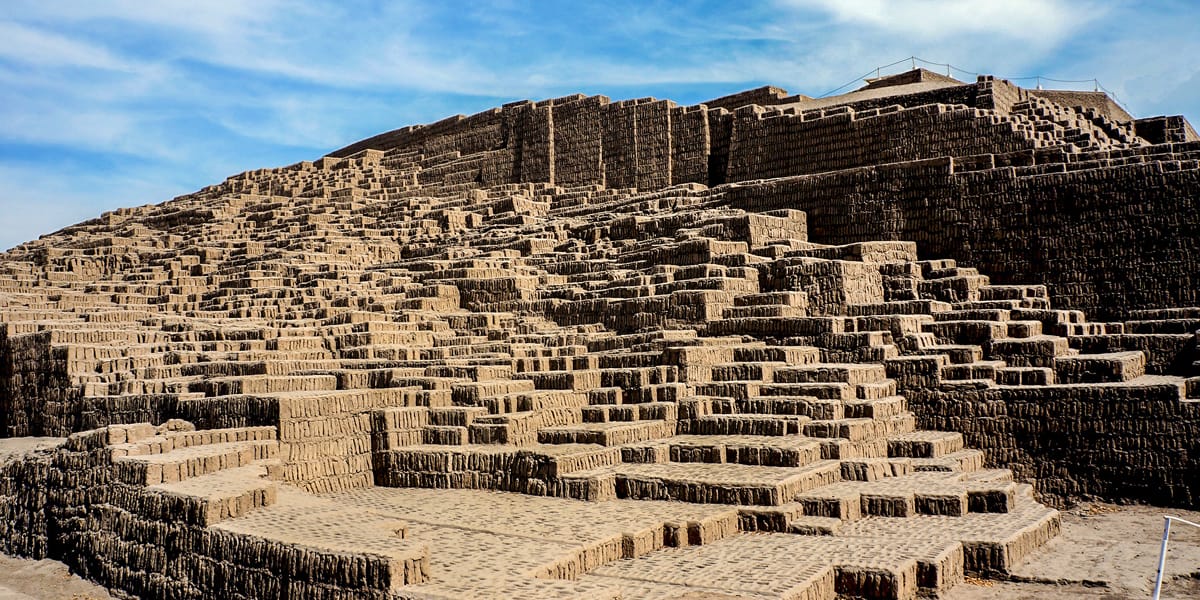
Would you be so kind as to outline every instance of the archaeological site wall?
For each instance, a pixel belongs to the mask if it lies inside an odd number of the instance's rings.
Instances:
[[[969,85],[915,70],[837,98],[812,99],[769,86],[690,107],[651,98],[617,101],[584,95],[525,102],[381,134],[310,162],[247,172],[160,205],[119,209],[0,254],[0,552],[57,559],[120,594],[145,598],[267,598],[680,597],[694,583],[732,596],[911,599],[940,596],[968,576],[1003,576],[1059,532],[1059,508],[1086,498],[1192,507],[1200,496],[1200,142],[1183,117],[1128,118],[1097,95],[1040,94],[986,76]],[[745,585],[742,572],[764,573],[763,581]],[[734,574],[702,579],[716,565]]]
[[[998,283],[1037,281],[1046,284],[1057,305],[1085,311],[1101,319],[1120,320],[1132,310],[1169,306],[1189,306],[1200,303],[1200,287],[1196,281],[1200,258],[1200,208],[1194,200],[1200,177],[1193,168],[1180,168],[1200,158],[1200,144],[1169,145],[1127,155],[1100,153],[1071,163],[1049,153],[1030,152],[855,169],[806,177],[788,178],[730,189],[731,203],[748,210],[772,210],[787,207],[807,212],[811,238],[841,244],[870,239],[915,240],[923,251],[980,266]],[[985,168],[1006,163],[1014,166]]]
[[[692,181],[710,185],[824,173],[818,180],[771,184],[769,195],[786,186],[792,192],[753,204],[760,207],[813,210],[813,240],[837,243],[875,239],[916,240],[924,252],[973,264],[999,281],[1046,283],[1057,304],[1104,318],[1119,319],[1132,310],[1197,304],[1199,263],[1194,171],[1179,165],[1200,158],[1199,140],[1182,117],[1162,117],[1122,123],[1091,93],[1042,93],[982,75],[977,83],[850,101],[826,108],[805,110],[778,103],[798,100],[773,87],[719,99],[724,106],[757,100],[771,104],[711,109],[643,99],[611,103],[607,98],[574,96],[537,103],[519,103],[470,117],[458,117],[423,127],[410,127],[359,142],[331,154],[342,157],[366,148],[418,147],[430,152],[492,150],[479,176],[487,184],[531,182],[654,189]],[[1111,151],[1104,143],[1132,141],[1140,135],[1154,142],[1154,146]],[[1076,100],[1086,95],[1077,112],[1051,102],[1056,99]],[[957,159],[933,170],[920,161],[943,157]],[[1073,143],[1079,153],[1063,153],[1061,143]],[[888,169],[852,170],[888,163]]]

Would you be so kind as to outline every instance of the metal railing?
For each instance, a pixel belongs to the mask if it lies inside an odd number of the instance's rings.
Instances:
[[[965,69],[946,63],[940,63],[926,60],[919,57],[911,56],[886,65],[879,66],[863,75],[817,97],[823,98],[843,90],[874,74],[878,78],[885,70],[907,62],[913,70],[919,65],[945,67],[947,77],[956,72],[978,77],[981,73]],[[1033,80],[1037,90],[1043,89],[1042,82],[1048,82],[1062,84],[1090,84],[1093,91],[1102,91],[1121,107],[1125,108],[1124,103],[1111,91],[1105,88],[1097,78],[1087,79],[1069,80],[1053,78],[1042,75],[1033,75],[1018,77],[1003,77],[997,76],[997,78],[1012,81],[1023,81]]]
[[[1172,522],[1178,522],[1200,528],[1200,524],[1195,523],[1181,518],[1170,516],[1163,516],[1165,521],[1157,573],[1153,596],[1153,600],[1159,600],[1160,596],[1165,567],[1166,555]]]

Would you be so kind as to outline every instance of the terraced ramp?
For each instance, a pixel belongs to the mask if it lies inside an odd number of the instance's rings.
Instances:
[[[148,599],[267,598],[907,598],[942,595],[968,574],[1003,575],[1058,531],[1057,506],[1084,495],[1194,503],[1200,422],[1200,311],[1184,308],[1138,311],[1129,322],[1090,322],[1084,312],[1054,308],[1051,296],[1094,307],[1087,295],[1145,288],[1147,302],[1180,277],[1192,238],[1153,254],[1164,262],[1138,280],[1091,284],[1124,254],[1088,250],[1110,232],[1054,237],[1090,217],[1091,196],[1061,189],[1099,189],[1109,181],[1183,181],[1200,171],[1200,141],[1149,144],[1132,123],[1112,123],[1094,110],[1067,108],[982,77],[972,106],[937,103],[924,93],[893,104],[745,106],[679,107],[665,101],[573,97],[524,103],[382,136],[316,161],[252,171],[163,204],[110,212],[0,254],[0,436],[50,436],[0,463],[0,550],[66,559],[77,572],[129,596]],[[1044,284],[1002,284],[944,254],[1002,262],[1039,213],[1028,206],[1057,210],[1030,250],[1038,264],[1065,266]],[[1121,206],[1094,219],[1104,225],[1157,208]],[[986,261],[1004,278],[1031,271]],[[1053,202],[1020,204],[1050,189]],[[1162,220],[1182,232],[1190,216]]]

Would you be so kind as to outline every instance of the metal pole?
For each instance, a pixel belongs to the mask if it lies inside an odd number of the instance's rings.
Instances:
[[[1160,557],[1153,596],[1153,600],[1159,600],[1164,573],[1166,554],[1172,519],[1169,515],[1164,518],[1165,523],[1160,552]]]
[[[1165,522],[1158,569],[1154,593],[1153,600],[1159,600],[1162,582],[1164,575],[1166,554],[1169,536],[1172,522],[1175,521],[1195,527],[1200,528],[1200,523],[1196,523],[1185,519],[1171,516],[1164,516]]]

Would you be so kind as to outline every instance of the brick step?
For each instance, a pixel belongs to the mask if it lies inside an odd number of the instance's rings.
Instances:
[[[952,542],[961,549],[961,567],[966,573],[985,574],[1009,573],[1031,553],[1057,535],[1061,527],[1061,518],[1058,511],[1033,502],[1020,502],[1014,511],[1007,513],[968,513],[956,519],[933,516],[918,516],[908,519],[865,519],[843,525],[838,534],[855,539],[869,539],[879,543],[890,543],[918,538],[930,541],[940,540]],[[924,587],[929,580],[922,577]]]
[[[951,304],[935,300],[920,299],[922,300],[908,300],[869,304],[847,304],[847,314],[852,316],[903,315],[917,315],[936,314],[951,310]]]
[[[864,418],[844,418],[836,420],[815,420],[805,423],[802,430],[804,435],[815,438],[841,438],[853,441],[859,441],[881,437],[887,437],[891,432],[893,419],[879,420]]]
[[[774,383],[827,383],[836,382],[847,383],[852,385],[881,383],[887,379],[886,371],[882,364],[858,364],[848,363],[840,364],[818,363],[809,365],[778,368],[774,370]]]
[[[1030,298],[1045,299],[1049,298],[1046,286],[1042,285],[987,285],[979,289],[981,301],[998,300],[1024,300]]]
[[[957,302],[979,300],[980,288],[987,285],[990,279],[986,276],[977,274],[974,269],[955,269],[932,273],[935,277],[918,282],[918,290],[921,297],[931,298],[952,303]]]
[[[168,421],[165,425],[155,426],[145,423],[107,426],[108,443],[113,446],[113,456],[135,456],[149,454],[158,454],[180,448],[220,443],[276,440],[277,432],[275,426],[263,426],[197,430],[189,423],[182,421]]]
[[[609,447],[668,437],[676,433],[676,422],[664,420],[643,420],[634,422],[581,423],[576,425],[553,426],[540,428],[537,433],[537,442],[543,444],[596,444]]]
[[[585,392],[565,390],[540,389],[532,391],[513,392],[479,398],[475,401],[473,405],[486,407],[490,413],[498,414],[545,410],[563,408],[582,408],[589,405],[589,397]]]
[[[933,314],[935,321],[987,321],[1006,322],[1010,320],[1010,313],[1013,311],[1002,308],[981,308],[967,309],[958,308]]]
[[[1193,334],[1200,330],[1200,316],[1186,318],[1166,318],[1151,320],[1134,320],[1125,322],[1126,331],[1133,334]]]
[[[869,400],[887,398],[897,394],[898,386],[896,381],[890,378],[877,383],[869,383],[857,384],[854,389],[858,400]]]
[[[989,389],[995,387],[997,383],[992,379],[971,379],[953,380],[940,380],[935,387],[938,391],[950,393],[957,393],[972,392]]]
[[[680,420],[678,425],[679,433],[684,434],[709,435],[734,435],[779,436],[797,435],[810,419],[806,416],[796,415],[756,414],[715,414],[699,416],[693,419]]]
[[[730,400],[731,413],[751,414],[790,415],[804,416],[813,419],[836,419],[843,418],[845,405],[842,401],[835,399],[822,399],[811,396],[754,396],[743,399]]]
[[[876,481],[884,478],[905,476],[915,472],[910,458],[859,458],[842,460],[842,479],[846,481]]]
[[[907,350],[904,354],[913,356],[946,355],[950,364],[964,364],[978,362],[983,359],[983,350],[981,346],[975,345],[936,344]]]
[[[957,451],[946,453],[939,457],[933,458],[910,458],[911,462],[915,471],[947,471],[974,472],[983,468],[985,455],[982,451],[974,449],[965,449]]]
[[[820,460],[801,467],[780,467],[734,464],[688,463],[623,464],[614,468],[618,497],[641,500],[665,500],[698,503],[713,503],[739,505],[764,505],[777,506],[791,502],[798,494],[839,481],[841,474],[841,462],[832,460]]]
[[[805,514],[838,518],[850,521],[866,516],[907,518],[919,515],[932,515],[958,517],[971,513],[1007,513],[1021,500],[1017,484],[1010,482],[977,481],[970,479],[970,473],[921,471],[858,481],[843,481],[802,494],[796,500],[805,505]]]
[[[888,437],[888,456],[893,457],[926,458],[941,458],[964,449],[964,441],[961,433],[922,430],[894,435]]]
[[[415,445],[375,454],[378,462],[377,469],[384,477],[403,472],[418,473],[504,473],[514,477],[548,480],[579,472],[615,465],[621,462],[621,449],[614,447],[608,447],[592,444],[536,444],[521,448],[472,444],[459,447],[428,445]]]
[[[956,302],[951,305],[953,310],[965,311],[978,310],[1016,310],[1022,308],[1020,300],[994,300],[980,301],[976,301],[972,301]]]
[[[665,408],[673,416],[678,405],[673,403],[658,402],[636,404],[595,404],[582,407],[584,423],[621,422],[630,422],[648,419],[661,418]]]
[[[822,399],[853,400],[857,398],[857,394],[853,385],[842,382],[823,382],[821,383],[782,383],[764,384],[759,387],[759,393],[763,396],[810,396]]]
[[[1054,367],[1054,362],[1057,357],[1067,356],[1073,353],[1069,346],[1067,338],[1055,336],[1037,335],[1023,338],[1011,339],[997,339],[992,341],[985,347],[986,355],[989,359],[998,360],[1003,360],[1011,366],[1026,367]]]
[[[330,374],[320,375],[271,376],[254,376],[235,378],[220,378],[195,381],[189,385],[188,391],[204,393],[208,396],[216,396],[249,394],[327,391],[338,390],[337,377]]]
[[[677,462],[732,463],[736,464],[783,467],[798,467],[807,465],[822,459],[822,446],[820,441],[798,436],[771,437],[740,435],[680,435],[657,443],[665,448],[667,462]]]
[[[180,520],[189,524],[204,527],[226,520],[243,516],[257,509],[275,504],[278,487],[272,479],[279,475],[273,472],[280,467],[277,460],[253,461],[248,465],[226,469],[176,482],[151,485],[145,489],[155,493],[140,496],[140,502],[145,503],[136,513],[153,520]]]
[[[885,539],[862,535],[846,536],[841,521],[801,515],[790,519],[791,533],[824,534],[799,536],[770,533],[734,537],[684,553],[667,556],[652,555],[632,561],[616,561],[594,571],[598,581],[619,582],[624,597],[651,598],[684,598],[697,587],[721,590],[720,597],[829,599],[836,598],[886,598],[906,600],[922,597],[941,597],[963,578],[963,544],[953,539],[924,540],[913,533],[906,539],[898,535]],[[755,522],[761,516],[766,525],[796,511],[793,507],[748,507],[739,509],[741,523]],[[677,584],[648,583],[646,573],[688,573],[687,586],[677,575],[668,581],[681,581]],[[744,578],[746,572],[774,574],[769,580],[753,581]],[[671,575],[658,575],[658,581]]]
[[[791,365],[809,364],[819,362],[820,354],[820,349],[812,346],[764,346],[760,347],[749,346],[745,347],[734,347],[733,352],[733,361],[738,362],[778,362]]]
[[[476,417],[468,427],[471,444],[529,445],[538,442],[539,430],[549,427],[578,425],[583,420],[581,408],[556,408],[540,410],[486,415]]]
[[[163,483],[173,483],[229,469],[245,466],[256,461],[275,458],[278,452],[278,442],[271,440],[222,442],[182,447],[163,452],[138,455],[127,454],[119,455],[123,448],[116,446],[112,448],[115,476],[123,482],[136,485],[153,485]]]
[[[711,369],[711,377],[713,382],[732,381],[747,381],[770,382],[775,380],[776,370],[787,367],[787,363],[777,362],[740,362],[714,365]]]
[[[958,380],[995,379],[999,370],[1008,366],[1002,361],[976,361],[978,362],[945,365],[941,367],[940,376],[943,380]]]
[[[982,346],[994,340],[999,340],[1008,337],[1009,324],[1005,322],[982,320],[957,320],[955,321],[940,321],[924,324],[924,331],[932,333],[940,344],[959,345],[975,345]]]
[[[808,316],[808,309],[804,306],[794,306],[779,304],[761,304],[759,305],[733,306],[722,309],[721,315],[722,319],[754,318],[761,317],[803,317]]]
[[[1054,362],[1055,379],[1059,384],[1086,383],[1123,382],[1133,380],[1146,374],[1146,356],[1140,350],[1100,354],[1081,354],[1056,358]]]
[[[844,418],[885,419],[900,416],[907,411],[907,401],[903,396],[891,395],[886,397],[853,400],[840,403]]]
[[[238,518],[222,521],[212,527],[222,532],[255,543],[262,540],[293,552],[314,551],[337,557],[337,562],[331,561],[323,577],[344,581],[366,581],[370,577],[379,581],[377,590],[363,589],[358,593],[385,597],[406,582],[414,583],[426,580],[430,549],[425,541],[408,539],[408,522],[366,507],[348,506],[342,502],[308,494],[287,486],[281,486],[273,505],[262,507]],[[303,554],[297,554],[297,561],[312,560]]]
[[[1013,386],[1039,386],[1054,385],[1056,381],[1054,369],[1043,367],[1006,367],[997,370],[995,380],[998,385]]]

